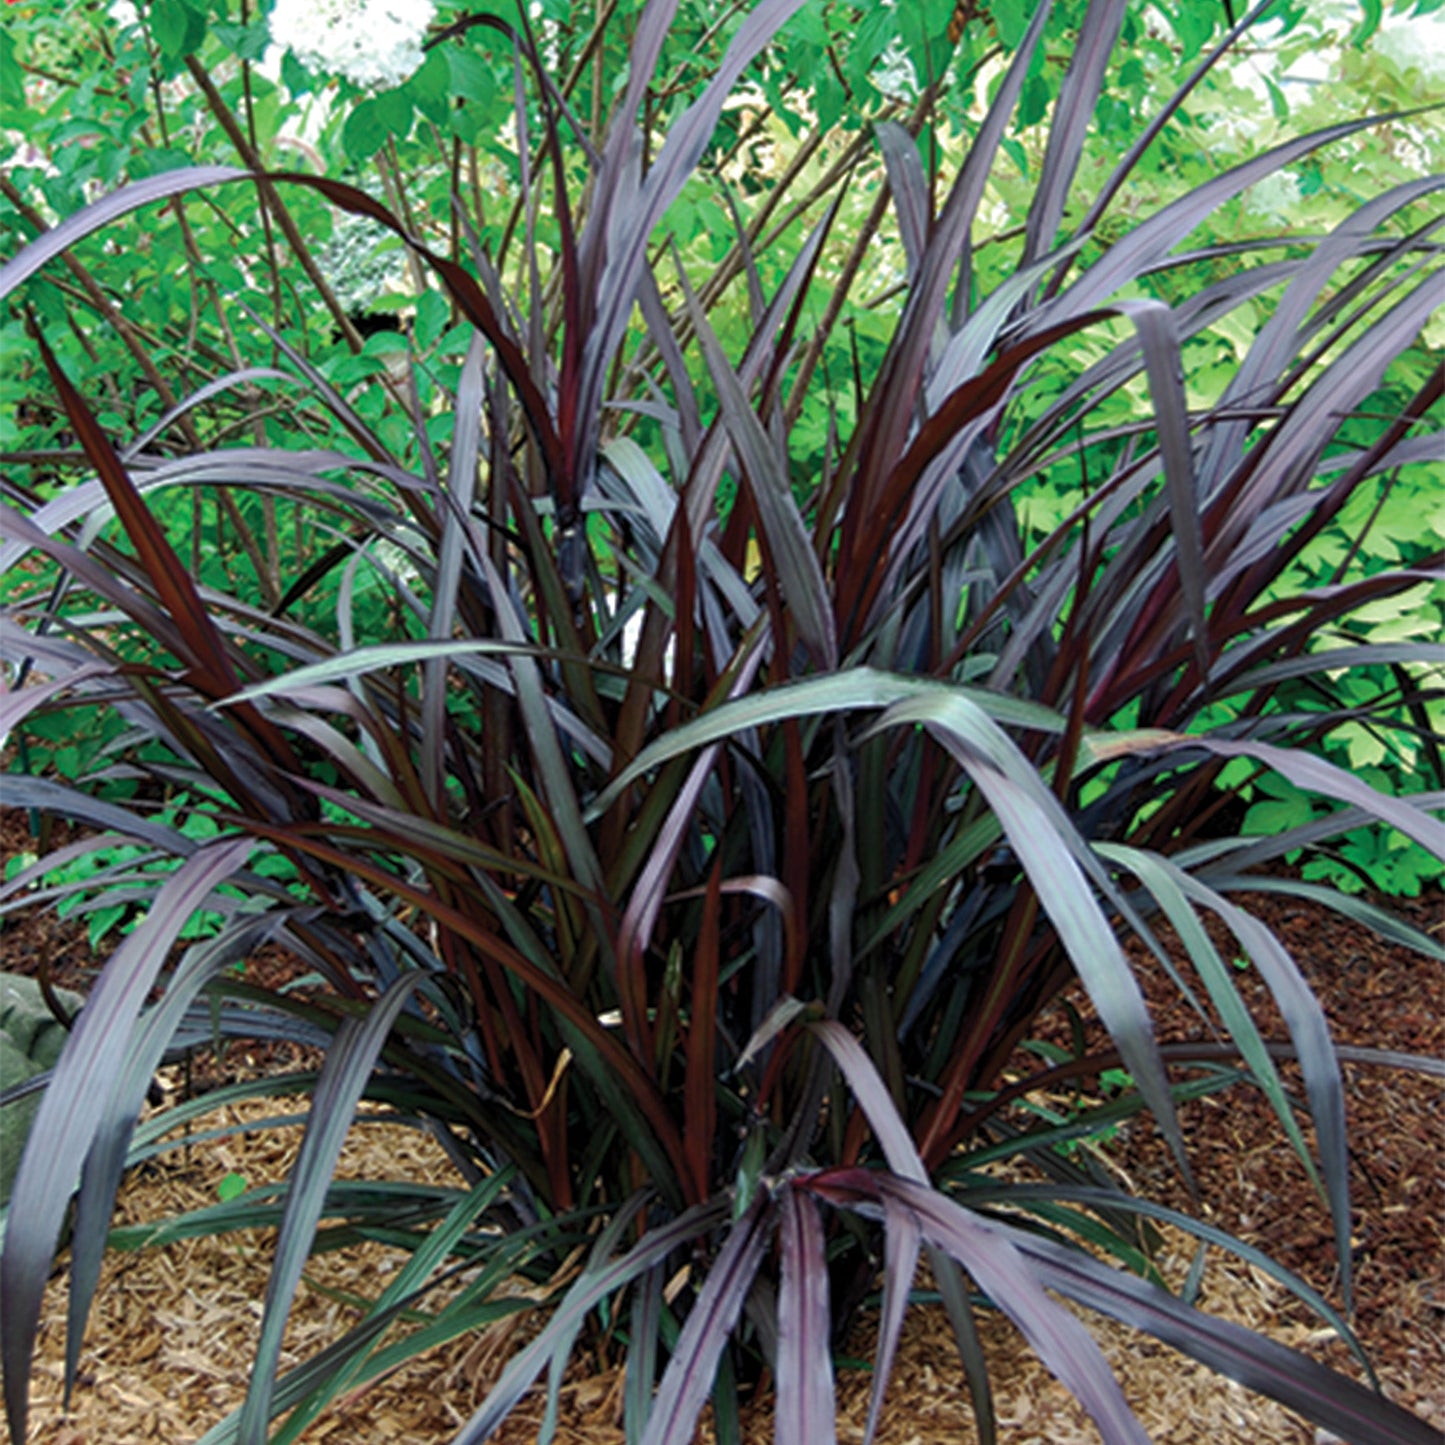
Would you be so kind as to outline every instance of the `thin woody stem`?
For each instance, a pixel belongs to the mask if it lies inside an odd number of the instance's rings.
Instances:
[[[186,66],[216,118],[247,167],[256,174],[256,185],[264,206],[272,215],[306,276],[316,289],[348,347],[356,354],[362,351],[364,340],[322,273],[273,183],[265,175],[262,160],[207,72],[193,56],[186,56]]]

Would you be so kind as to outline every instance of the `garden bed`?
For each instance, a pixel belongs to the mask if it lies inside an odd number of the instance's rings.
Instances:
[[[67,1412],[61,1402],[65,1290],[61,1273],[47,1298],[33,1387],[32,1440],[40,1445],[113,1445],[194,1439],[243,1399],[265,1288],[271,1236],[254,1231],[109,1257],[82,1354],[81,1380]],[[1439,1147],[1440,1081],[1375,1066],[1345,1064],[1354,1166],[1357,1327],[1390,1395],[1445,1428],[1445,1194]],[[1206,1219],[1255,1243],[1335,1299],[1337,1276],[1328,1221],[1260,1094],[1243,1088],[1186,1105],[1181,1115]],[[1290,946],[1344,1043],[1445,1057],[1445,981],[1440,967],[1316,906],[1263,893],[1246,900]],[[1178,1445],[1208,1442],[1314,1442],[1315,1432],[1280,1408],[1125,1328],[1095,1321],[1093,1327],[1152,1438]],[[524,1326],[506,1323],[431,1353],[333,1409],[304,1436],[308,1441],[447,1441],[483,1396]],[[300,1135],[289,1128],[179,1150],[131,1175],[118,1202],[122,1221],[150,1220],[215,1202],[219,1180],[236,1173],[253,1186],[285,1175]],[[917,1309],[906,1326],[880,1441],[886,1445],[971,1440],[970,1411],[946,1321],[937,1309]],[[988,1316],[982,1330],[993,1370],[1003,1441],[1058,1444],[1098,1438],[1077,1404],[1042,1368],[1006,1320]],[[366,1243],[313,1259],[293,1311],[283,1363],[301,1360],[355,1320],[354,1297],[375,1295],[402,1256]],[[1239,1261],[1211,1252],[1201,1288],[1205,1307],[1349,1370],[1349,1353],[1279,1286]],[[340,1175],[450,1180],[450,1168],[438,1147],[409,1130],[370,1119],[353,1130]],[[621,1442],[621,1379],[617,1369],[579,1354],[564,1391],[562,1441]],[[84,984],[87,957],[82,931],[40,913],[0,931],[0,966],[28,973],[47,955],[65,984]],[[1187,1210],[1191,1202],[1150,1125],[1127,1127],[1107,1147],[1109,1162],[1143,1194]],[[1196,1025],[1154,965],[1139,963],[1163,1041],[1190,1036]],[[845,1364],[839,1379],[840,1439],[859,1438],[871,1383],[866,1369]],[[542,1408],[535,1395],[522,1402],[499,1439],[531,1440]],[[1239,983],[1268,1038],[1280,1030],[1257,979],[1246,970]],[[1170,1234],[1162,1264],[1172,1283],[1182,1282],[1193,1250],[1186,1237]],[[770,1402],[764,1393],[747,1411],[747,1440],[771,1439]],[[865,1314],[845,1347],[849,1362],[872,1357],[872,1320]],[[1404,906],[1417,925],[1439,933],[1443,918],[1438,898]],[[223,1071],[229,1075],[274,1064],[265,1054],[233,1051]],[[177,1070],[165,1086],[184,1087]]]

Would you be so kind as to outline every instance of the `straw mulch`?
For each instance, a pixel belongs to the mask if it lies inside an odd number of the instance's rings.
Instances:
[[[82,1349],[79,1384],[67,1410],[62,1403],[65,1285],[62,1266],[48,1293],[32,1383],[32,1445],[125,1445],[192,1442],[242,1401],[259,1324],[273,1238],[265,1230],[109,1256]],[[1351,1064],[1346,1075],[1355,1161],[1357,1327],[1391,1396],[1445,1428],[1445,1186],[1441,1176],[1440,1082]],[[1188,1106],[1181,1114],[1206,1218],[1260,1245],[1337,1301],[1337,1277],[1326,1216],[1279,1138],[1277,1122],[1251,1091],[1239,1090]],[[1285,938],[1323,1000],[1340,1040],[1445,1057],[1445,990],[1441,968],[1319,910],[1264,896],[1248,900]],[[385,1380],[339,1400],[302,1438],[309,1442],[441,1445],[465,1422],[529,1327],[524,1314],[427,1354]],[[1151,1437],[1168,1445],[1317,1445],[1313,1427],[1141,1335],[1091,1318],[1090,1325]],[[214,1203],[219,1180],[236,1172],[252,1187],[285,1176],[300,1138],[295,1127],[246,1134],[174,1151],[132,1173],[121,1194],[118,1223],[147,1221]],[[910,1312],[879,1438],[883,1445],[969,1444],[976,1438],[949,1327],[937,1309]],[[1081,1410],[1041,1367],[1006,1319],[981,1319],[1004,1443],[1066,1445],[1099,1439]],[[358,1301],[374,1297],[403,1259],[398,1251],[365,1243],[312,1258],[292,1311],[282,1368],[301,1361],[359,1319]],[[1211,1250],[1201,1295],[1202,1306],[1350,1370],[1354,1363],[1339,1342],[1274,1282],[1233,1258]],[[455,1176],[438,1145],[415,1131],[368,1116],[353,1128],[340,1173],[351,1176],[451,1182]],[[563,1389],[559,1441],[579,1445],[621,1445],[622,1377],[582,1348]],[[1143,1193],[1183,1208],[1192,1207],[1154,1132],[1141,1124],[1107,1146],[1112,1165]],[[838,1390],[841,1441],[859,1440],[869,1397],[873,1321],[862,1318],[841,1354]],[[0,967],[31,967],[40,952],[59,957],[75,940],[46,921],[0,932]],[[1138,962],[1165,1040],[1195,1030],[1150,962]],[[533,1440],[544,1406],[534,1390],[497,1438],[510,1445]],[[1186,1273],[1193,1249],[1184,1235],[1166,1235],[1165,1275],[1177,1285]],[[744,1420],[749,1443],[772,1439],[767,1382]],[[259,1103],[222,1111],[194,1126],[196,1131],[292,1108]],[[1439,898],[1414,908],[1417,925],[1441,929]],[[1256,998],[1268,1034],[1279,1035],[1262,997]],[[246,1054],[236,1053],[225,1071],[247,1067]],[[1247,994],[1259,986],[1248,971],[1239,980]]]
[[[50,1286],[33,1384],[34,1445],[126,1445],[193,1440],[242,1401],[258,1331],[272,1241],[270,1231],[249,1231],[219,1239],[198,1239],[108,1259],[82,1355],[80,1381],[68,1412],[61,1405],[65,1286],[62,1274]],[[335,1406],[303,1439],[361,1444],[448,1441],[481,1399],[527,1325],[518,1319],[436,1351]],[[1314,1437],[1284,1411],[1124,1328],[1093,1321],[1094,1331],[1152,1438],[1175,1445],[1310,1441]],[[916,1309],[908,1318],[879,1445],[973,1441],[971,1413],[947,1322],[936,1309]],[[254,1185],[285,1176],[301,1132],[292,1127],[207,1143],[144,1170],[122,1193],[121,1222],[141,1222],[214,1203],[218,1181],[233,1171]],[[1006,1320],[983,1317],[982,1334],[993,1366],[998,1414],[1006,1441],[1058,1445],[1098,1440],[1086,1415],[1036,1360]],[[404,1260],[400,1252],[370,1242],[313,1258],[288,1325],[283,1368],[299,1362],[360,1318],[352,1299],[376,1293]],[[438,1146],[401,1125],[364,1121],[354,1129],[340,1172],[344,1176],[455,1182]],[[1206,1307],[1296,1344],[1307,1342],[1311,1330],[1281,1313],[1281,1290],[1244,1266],[1218,1261],[1207,1274]],[[582,1359],[564,1387],[561,1441],[621,1445],[621,1372]],[[839,1377],[839,1414],[857,1440],[867,1411],[872,1376],[863,1369],[844,1367]],[[543,1402],[528,1398],[499,1438],[514,1445],[534,1439]],[[747,1440],[771,1440],[770,1402],[764,1394],[747,1412]],[[200,1129],[267,1115],[259,1103],[220,1111],[197,1124]],[[845,1349],[851,1360],[871,1357],[873,1320],[863,1319]],[[1182,1280],[1190,1255],[1181,1235],[1170,1272]]]

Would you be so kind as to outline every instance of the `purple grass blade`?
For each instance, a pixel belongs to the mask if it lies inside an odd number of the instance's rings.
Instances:
[[[1179,580],[1201,679],[1207,681],[1212,657],[1205,619],[1206,578],[1201,523],[1202,500],[1198,493],[1191,453],[1188,412],[1179,337],[1170,308],[1158,302],[1124,302],[1120,309],[1133,321],[1140,338],[1150,390],[1157,440],[1165,475],[1165,483]]]
[[[766,543],[788,610],[820,669],[830,671],[837,667],[838,645],[828,588],[811,534],[793,497],[786,460],[749,404],[742,383],[728,361],[709,322],[683,280],[690,316],[718,394],[724,424],[750,488]]]
[[[1079,235],[1091,232],[1119,189],[1125,182],[1139,161],[1187,98],[1239,37],[1257,22],[1278,0],[1260,0],[1240,21],[1233,25],[1220,42],[1201,61],[1150,122],[1119,163],[1091,205],[1079,228]]]
[[[121,1077],[131,1048],[137,1018],[179,932],[221,883],[242,868],[254,844],[233,839],[200,849],[164,882],[147,916],[108,961],[74,1027],[34,1119],[12,1192],[0,1265],[0,1288],[6,1304],[0,1323],[0,1360],[3,1364],[6,1411],[12,1439],[26,1440],[29,1374],[42,1299],[66,1210],[117,1080]]]
[[[1324,287],[1330,284],[1340,266],[1355,258],[1377,227],[1403,209],[1445,186],[1445,176],[1427,176],[1395,187],[1359,205],[1293,269],[1293,279],[1256,338],[1222,396],[1219,406],[1245,405],[1271,394],[1282,371],[1296,360],[1300,344],[1299,333]],[[1239,454],[1249,430],[1249,421],[1242,419],[1215,427],[1200,468],[1205,475],[1214,475],[1226,458]]]
[[[1192,1184],[1187,1155],[1143,992],[1085,877],[1080,857],[1086,852],[1073,827],[1035,771],[1003,733],[962,693],[954,689],[947,695],[895,704],[880,725],[923,721],[969,775],[999,819],[1100,1018],[1119,1047],[1139,1089],[1169,1143],[1183,1177]]]
[[[603,873],[591,840],[583,823],[572,775],[551,722],[540,670],[533,659],[516,650],[510,660],[518,708],[525,725],[542,784],[543,794],[579,882],[599,899],[604,893]],[[478,558],[485,572],[499,628],[505,641],[515,646],[529,641],[503,580],[488,556]],[[599,937],[605,940],[608,934],[599,927]]]
[[[1090,1308],[1149,1334],[1247,1387],[1276,1400],[1355,1445],[1439,1445],[1439,1431],[1381,1395],[1299,1353],[1236,1324],[1204,1314],[1148,1282],[1105,1265],[1082,1252],[1033,1235],[1017,1237],[1018,1248],[1035,1263],[1048,1287]]]
[[[911,1135],[875,1065],[856,1038],[835,1020],[820,1020],[809,1025],[810,1029],[826,1046],[866,1116],[893,1173],[927,1186],[928,1174]]]
[[[109,1098],[84,1167],[73,1225],[65,1355],[65,1391],[67,1400],[77,1377],[85,1325],[101,1272],[115,1200],[125,1168],[130,1138],[156,1071],[189,1006],[202,988],[228,966],[262,946],[285,924],[280,912],[231,924],[220,936],[188,949],[159,1004],[142,1017],[120,1079]]]
[[[1302,790],[1316,792],[1359,807],[1414,840],[1438,858],[1445,859],[1445,826],[1405,798],[1385,795],[1347,771],[1321,759],[1261,742],[1225,740],[1209,737],[1168,736],[1154,745],[1172,748],[1201,747],[1221,757],[1249,757],[1263,763]]]
[[[920,1255],[920,1235],[917,1220],[911,1211],[890,1196],[884,1196],[885,1248],[884,1271],[876,1357],[863,1445],[871,1445],[875,1435]]]
[[[915,140],[906,128],[893,121],[881,121],[875,127],[876,140],[883,156],[907,263],[907,273],[910,279],[916,276],[922,261],[932,220],[930,194]]]
[[[470,519],[474,497],[480,447],[484,381],[482,337],[478,332],[470,342],[458,383],[454,430],[445,493],[437,497],[441,535],[427,636],[434,640],[449,640],[453,637],[464,549],[464,531]],[[425,668],[421,774],[437,811],[443,808],[446,682],[448,665],[444,657],[430,661]]]
[[[0,268],[0,298],[7,296],[43,266],[80,240],[141,206],[174,197],[187,191],[250,177],[248,172],[227,166],[181,168],[126,184],[40,235]]]
[[[596,1304],[663,1262],[679,1248],[690,1247],[728,1217],[727,1201],[709,1201],[648,1232],[621,1260],[590,1265],[570,1288],[541,1333],[511,1357],[491,1393],[453,1441],[453,1445],[478,1445],[490,1438],[554,1354],[561,1339],[570,1338],[583,1318]]]
[[[1124,0],[1097,0],[1089,6],[1071,49],[1070,63],[1056,102],[1043,164],[1027,219],[1022,264],[1028,266],[1053,245],[1103,83],[1105,71],[1121,29],[1127,6]]]
[[[55,677],[45,683],[33,683],[17,691],[8,690],[0,680],[0,744],[26,716],[65,690],[96,678],[114,676],[118,666],[109,663],[94,661],[82,665],[67,675]]]
[[[708,1273],[680,1334],[654,1401],[641,1445],[692,1445],[699,1413],[715,1380],[719,1358],[738,1319],[764,1257],[772,1230],[772,1206],[767,1194],[760,1194],[730,1231]]]
[[[694,826],[698,801],[714,771],[717,747],[708,747],[697,758],[677,792],[649,848],[619,928],[617,985],[620,1005],[630,1041],[641,1059],[651,1055],[642,1045],[649,1037],[644,956],[663,904],[667,886],[690,829]],[[733,686],[736,692],[745,692],[752,684],[764,653],[756,648],[744,660]]]
[[[856,518],[851,529],[860,532],[854,546],[872,559],[879,518],[876,509],[885,480],[904,447],[913,419],[916,395],[945,302],[948,283],[968,242],[976,213],[1051,7],[1048,1],[1039,5],[968,153],[934,227],[882,375],[859,429],[868,433],[859,464],[849,515]]]
[[[1392,119],[1388,114],[1343,123],[1290,140],[1204,183],[1147,218],[1113,245],[1064,292],[1034,312],[1023,325],[1028,336],[1057,322],[1061,316],[1075,315],[1104,303],[1110,295],[1174,248],[1225,201],[1269,175],[1320,148],[1368,126]]]
[[[201,845],[177,830],[165,826],[120,805],[106,802],[51,779],[10,773],[4,780],[6,806],[31,809],[78,821],[126,837],[134,837],[175,857],[188,858],[201,849]]]
[[[661,149],[639,186],[623,186],[622,146],[632,135],[618,135],[618,162],[612,167],[613,140],[610,136],[604,166],[609,184],[596,221],[588,227],[589,239],[599,225],[606,227],[607,260],[598,280],[598,310],[594,328],[587,338],[578,383],[578,457],[594,456],[604,411],[603,397],[606,378],[631,316],[642,270],[647,263],[647,240],[701,159],[717,125],[725,101],[745,69],[800,6],[803,0],[762,0],[748,10],[714,76],[700,96],[671,127]],[[648,25],[661,25],[669,6],[658,4],[644,18]],[[641,72],[634,67],[629,84],[635,87]]]
[[[1083,1324],[1043,1289],[1044,1270],[1024,1250],[1028,1235],[978,1216],[922,1182],[856,1168],[839,1168],[811,1176],[808,1188],[844,1207],[874,1204],[890,1196],[914,1214],[923,1238],[951,1256],[971,1274],[982,1291],[1016,1324],[1044,1363],[1091,1414],[1107,1445],[1149,1445],[1147,1436],[1129,1408],[1105,1357]]]
[[[1430,275],[1353,341],[1288,411],[1263,448],[1263,455],[1244,490],[1233,502],[1226,520],[1209,549],[1211,562],[1217,567],[1253,520],[1282,496],[1299,488],[1334,435],[1341,417],[1347,415],[1379,385],[1388,366],[1413,342],[1439,305],[1439,276]]]
[[[780,1204],[779,1245],[781,1276],[778,1301],[777,1390],[774,1428],[776,1445],[804,1441],[836,1445],[836,1407],[830,1336],[829,1280],[823,1229],[816,1202],[805,1192],[791,1188],[784,1191]]]
[[[69,421],[105,488],[129,539],[186,647],[182,655],[197,675],[197,683],[215,696],[227,691],[236,684],[236,672],[219,633],[199,597],[195,584],[168,541],[163,527],[149,511],[103,429],[59,363],[42,332],[35,335],[46,369],[63,405]]]

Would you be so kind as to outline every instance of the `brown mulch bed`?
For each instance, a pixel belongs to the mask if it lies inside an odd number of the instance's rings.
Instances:
[[[65,1289],[61,1271],[48,1293],[32,1386],[32,1445],[123,1445],[194,1440],[243,1399],[265,1288],[272,1237],[260,1230],[109,1257],[81,1356],[81,1381],[67,1411],[61,1400]],[[1357,1329],[1391,1397],[1445,1428],[1445,1222],[1440,1081],[1373,1066],[1344,1065],[1352,1143]],[[1201,1216],[1267,1251],[1338,1303],[1338,1273],[1328,1218],[1258,1091],[1238,1088],[1185,1106],[1180,1115],[1200,1193],[1195,1205],[1151,1125],[1128,1126],[1105,1148],[1109,1165],[1147,1196]],[[1268,893],[1242,899],[1284,939],[1325,1006],[1338,1041],[1445,1058],[1445,970],[1328,912]],[[1152,1439],[1177,1445],[1315,1444],[1315,1431],[1287,1412],[1132,1331],[1090,1318],[1093,1330]],[[337,1402],[302,1438],[309,1442],[440,1442],[449,1440],[484,1395],[525,1325],[514,1319],[440,1348],[374,1386]],[[133,1173],[118,1202],[121,1221],[140,1222],[214,1203],[219,1180],[237,1172],[252,1186],[285,1175],[300,1134],[293,1128],[233,1136],[175,1151]],[[935,1309],[910,1311],[879,1437],[883,1445],[974,1441],[966,1392],[946,1323]],[[1093,1426],[1004,1320],[989,1315],[980,1322],[994,1377],[1001,1441],[1057,1445],[1098,1440]],[[354,1297],[376,1295],[403,1256],[377,1243],[317,1256],[310,1263],[289,1324],[282,1367],[302,1360],[358,1318]],[[1201,1305],[1358,1374],[1346,1349],[1279,1285],[1239,1260],[1211,1249],[1201,1291]],[[440,1148],[414,1131],[373,1119],[354,1127],[340,1171],[360,1177],[453,1180]],[[48,958],[60,984],[84,987],[90,962],[82,928],[33,913],[0,929],[0,967],[29,972]],[[564,1386],[559,1441],[621,1445],[621,1374],[582,1358]],[[1198,1038],[1201,1030],[1153,959],[1135,958],[1164,1040]],[[872,1380],[864,1369],[843,1368],[839,1380],[840,1440],[858,1440]],[[1237,978],[1267,1038],[1284,1033],[1253,968]],[[529,1395],[497,1438],[514,1445],[534,1438],[543,1406]],[[1168,1230],[1161,1269],[1178,1286],[1193,1256],[1192,1240]],[[234,1052],[205,1082],[277,1066],[281,1059]],[[1439,897],[1395,906],[1439,938],[1444,924]],[[771,1440],[771,1406],[765,1395],[747,1409],[748,1442]],[[873,1323],[864,1316],[843,1352],[854,1360],[871,1357]],[[200,1121],[196,1130],[273,1113],[258,1102]],[[0,846],[7,857],[20,843],[20,819],[0,814]],[[1042,1026],[1068,1031],[1062,1012]],[[1284,1065],[1286,1085],[1297,1091],[1298,1077]]]

